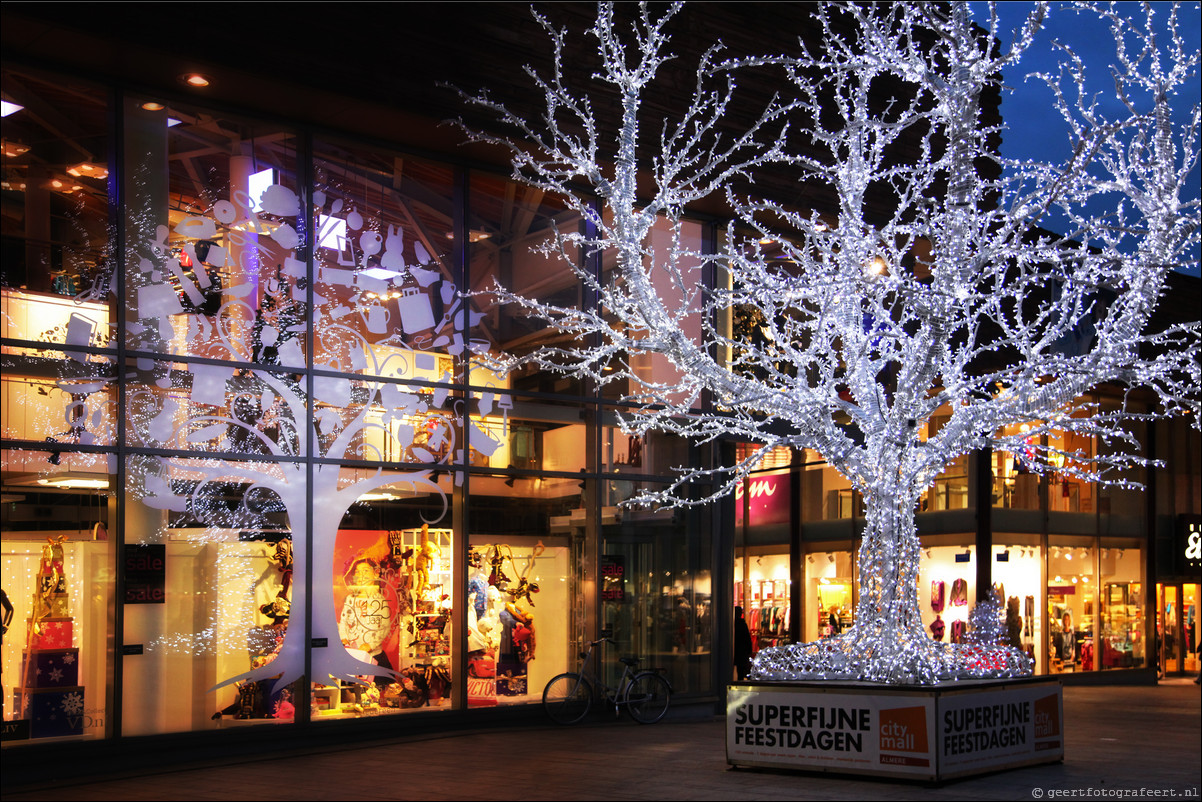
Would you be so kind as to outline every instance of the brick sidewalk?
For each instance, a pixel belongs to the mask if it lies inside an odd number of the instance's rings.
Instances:
[[[1199,687],[1188,680],[1172,680],[1155,687],[1065,687],[1066,755],[1064,763],[1013,770],[932,787],[917,784],[765,770],[729,770],[725,762],[723,721],[719,718],[639,726],[628,719],[596,720],[574,728],[543,726],[487,730],[374,743],[363,747],[70,785],[2,794],[3,800],[271,800],[334,799],[379,800],[604,800],[686,799],[695,800],[870,799],[895,800],[1016,799],[1051,798],[1051,790],[1098,796],[1147,789],[1197,795],[1202,778],[1202,707]],[[4,750],[4,760],[19,760],[18,750]]]

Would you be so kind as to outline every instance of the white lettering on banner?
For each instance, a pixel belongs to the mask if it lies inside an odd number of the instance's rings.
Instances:
[[[1191,523],[1188,535],[1185,556],[1188,560],[1202,560],[1202,536],[1199,532],[1198,525]]]
[[[762,496],[771,496],[775,494],[777,487],[775,480],[756,480],[749,483],[748,487],[748,491],[752,499]],[[743,498],[744,493],[743,485],[736,485],[736,500]]]

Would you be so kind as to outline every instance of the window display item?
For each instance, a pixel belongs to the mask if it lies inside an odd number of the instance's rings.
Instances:
[[[933,580],[931,586],[930,604],[932,612],[940,613],[944,610],[945,600],[945,583],[941,580]]]
[[[966,622],[959,620],[954,620],[951,624],[950,642],[954,644],[964,643],[966,629]]]
[[[935,619],[929,626],[933,638],[938,641],[942,641],[945,633],[945,623],[941,617],[937,614]]]
[[[14,689],[15,708],[21,717],[30,720],[30,738],[82,735],[83,731],[84,688],[79,685],[79,649],[73,647],[74,626],[70,611],[65,568],[65,536],[48,537],[43,549],[27,623],[27,640],[23,655],[20,686]]]
[[[962,578],[957,578],[952,585],[949,603],[953,606],[966,606],[968,602],[968,592],[967,581]]]

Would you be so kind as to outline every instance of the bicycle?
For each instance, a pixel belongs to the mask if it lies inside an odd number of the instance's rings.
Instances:
[[[548,682],[543,693],[543,707],[549,717],[558,724],[566,725],[580,722],[588,713],[595,697],[594,686],[602,692],[607,703],[612,704],[616,715],[623,706],[635,721],[642,724],[652,724],[663,718],[669,708],[672,689],[670,683],[655,670],[637,671],[640,657],[623,657],[619,659],[625,667],[617,688],[604,684],[589,667],[594,647],[603,642],[613,643],[607,636],[588,644],[588,650],[580,653],[581,665],[579,672],[568,672],[557,675]]]

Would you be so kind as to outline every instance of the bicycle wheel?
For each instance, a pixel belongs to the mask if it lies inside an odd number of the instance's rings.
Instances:
[[[657,722],[666,714],[670,704],[671,687],[663,677],[653,672],[642,672],[635,675],[627,687],[624,700],[627,711],[638,723],[649,724]]]
[[[577,723],[585,717],[590,709],[593,695],[591,684],[578,673],[565,673],[556,676],[546,684],[543,694],[543,707],[548,716],[556,723],[564,725]]]

